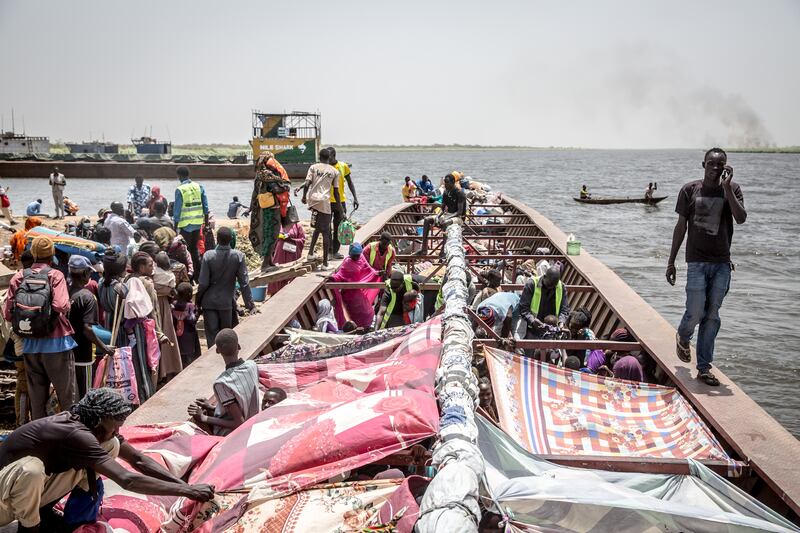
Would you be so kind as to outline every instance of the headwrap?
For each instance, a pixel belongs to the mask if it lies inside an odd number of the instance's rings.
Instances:
[[[603,350],[592,350],[589,354],[586,360],[586,365],[592,373],[597,373],[598,369],[602,366],[606,364],[606,359],[605,354]]]
[[[33,217],[28,217],[25,222],[25,230],[27,231],[33,228],[34,227],[41,226],[42,224],[42,219],[38,217],[32,216]]]
[[[153,233],[153,238],[154,240],[161,250],[167,251],[175,238],[177,234],[176,235],[175,231],[168,227],[162,227],[157,229]]]
[[[127,265],[127,257],[123,254],[118,254],[113,249],[106,251],[103,257],[102,263],[104,271],[104,275],[107,277],[115,277],[120,275],[125,272]]]
[[[32,216],[27,218],[25,222],[25,231],[16,231],[10,238],[9,243],[12,247],[12,250],[15,258],[18,262],[25,249],[28,243],[27,236],[28,231],[33,228],[42,225],[42,218]]]
[[[162,250],[159,245],[152,241],[146,241],[141,243],[139,247],[139,252],[143,252],[153,258]]]
[[[355,242],[351,244],[349,248],[348,255],[357,257],[358,256],[363,253],[363,247],[360,242]]]
[[[641,365],[635,357],[629,355],[619,359],[614,365],[613,368],[614,378],[640,382],[644,381],[643,372]]]
[[[330,324],[335,330],[339,330],[338,326],[331,303],[328,299],[321,299],[317,306],[317,314],[316,327],[317,331],[324,332],[326,331],[326,324]]]
[[[132,409],[129,403],[121,395],[111,388],[105,387],[104,388],[90,389],[82,399],[70,408],[70,412],[78,417],[82,423],[90,429],[94,429],[105,418],[112,418],[119,421],[123,420],[131,413]]]
[[[477,309],[477,314],[485,324],[490,327],[493,327],[496,320],[495,312],[490,306],[484,306]]]
[[[47,259],[51,258],[54,254],[54,246],[52,240],[45,236],[37,236],[32,240],[30,250],[34,258],[34,260]]]
[[[630,334],[626,328],[618,328],[611,334],[610,339],[611,341],[622,342],[630,342],[635,340]]]

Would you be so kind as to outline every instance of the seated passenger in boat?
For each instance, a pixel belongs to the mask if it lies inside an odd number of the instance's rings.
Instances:
[[[582,366],[580,359],[573,355],[569,355],[566,359],[564,363],[564,368],[571,370],[580,371]]]
[[[404,202],[412,202],[417,195],[417,186],[410,176],[406,176],[404,184],[401,190]]]
[[[561,275],[560,270],[556,267],[550,267],[543,276],[533,278],[525,284],[518,306],[518,313],[526,324],[527,328],[525,334],[525,339],[541,339],[547,329],[543,319],[549,315],[556,315],[558,320],[558,327],[564,329],[569,315],[569,307],[566,289],[560,279]]]
[[[429,216],[424,219],[423,231],[422,248],[416,255],[427,255],[428,236],[432,227],[437,226],[444,228],[448,226],[455,218],[464,218],[466,211],[466,197],[462,189],[456,186],[455,177],[451,174],[444,176],[444,182],[445,190],[442,196],[442,203],[443,213],[438,215]]]
[[[580,192],[580,198],[583,199],[590,199],[591,195],[586,185],[584,184],[581,189]]]
[[[479,306],[483,301],[497,293],[503,291],[500,287],[503,280],[503,274],[500,270],[494,269],[487,270],[487,272],[480,274],[480,281],[485,284],[485,287],[478,292],[472,302],[471,306],[473,310],[477,310]]]
[[[592,315],[590,311],[584,307],[580,307],[570,313],[568,321],[568,327],[571,340],[595,340],[596,336],[589,326],[592,319]],[[590,350],[586,350],[568,350],[568,355],[578,357],[582,366],[589,354]]]
[[[203,398],[199,398],[188,407],[188,413],[196,423],[210,427],[214,435],[224,436],[230,433],[245,421],[259,412],[258,368],[255,362],[251,360],[246,361],[239,358],[240,348],[236,332],[232,329],[222,329],[215,338],[216,352],[221,356],[225,364],[225,370],[218,376],[213,385],[213,390],[216,401],[216,407]]]
[[[640,382],[644,381],[644,376],[641,364],[637,358],[631,355],[627,355],[619,359],[613,366],[613,376],[618,379],[621,379]]]
[[[268,389],[265,393],[263,397],[261,406],[261,410],[264,410],[268,408],[281,402],[287,398],[286,392],[282,389],[278,387],[273,387]]]
[[[418,189],[420,193],[427,196],[434,192],[434,186],[427,175],[422,175],[420,180],[417,184]]]
[[[424,321],[423,304],[423,295],[416,290],[412,290],[403,296],[403,325],[406,325],[414,323],[420,323]]]
[[[317,306],[317,315],[314,330],[324,333],[332,333],[336,334],[340,332],[331,302],[327,299],[321,299]]]
[[[608,359],[609,353],[602,350],[597,349],[595,350],[591,350],[587,356],[585,364],[580,370],[584,372],[600,376],[613,377],[614,375],[609,366]]]
[[[499,419],[497,412],[494,405],[493,394],[491,383],[488,378],[485,377],[480,379],[479,386],[479,404],[481,408],[493,422],[498,423]]]
[[[419,285],[415,282],[410,274],[404,274],[397,270],[391,272],[390,279],[386,281],[386,288],[383,292],[375,324],[375,329],[382,329],[405,325],[403,299],[407,292],[415,291],[419,292]]]

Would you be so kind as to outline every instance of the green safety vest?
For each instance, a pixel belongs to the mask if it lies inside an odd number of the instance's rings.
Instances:
[[[540,278],[536,277],[533,277],[534,289],[533,297],[532,297],[530,309],[534,316],[537,316],[540,308],[542,290],[539,282]],[[555,301],[556,307],[555,312],[557,316],[560,312],[563,296],[563,283],[559,280],[556,287]]]
[[[373,266],[377,255],[378,247],[378,243],[374,243],[370,245],[370,251],[369,262],[372,267]],[[394,254],[394,249],[390,244],[386,254],[385,261],[384,270],[388,270],[388,265]]]
[[[190,225],[202,225],[204,222],[204,215],[202,201],[202,192],[199,184],[192,182],[187,182],[177,186],[181,194],[182,202],[180,215],[180,219],[177,224],[177,228],[180,229]]]
[[[382,322],[380,325],[379,329],[384,329],[389,320],[389,319],[396,304],[397,294],[391,289],[391,280],[387,280],[385,283],[386,289],[390,295],[390,301],[384,314]],[[413,290],[412,281],[412,276],[407,273],[404,277],[405,289],[407,293]]]

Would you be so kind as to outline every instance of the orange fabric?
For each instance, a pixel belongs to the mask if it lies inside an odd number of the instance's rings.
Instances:
[[[265,165],[267,168],[280,175],[284,181],[290,181],[288,174],[284,168],[278,160],[272,157],[267,160]]]
[[[25,222],[25,230],[15,232],[11,237],[9,243],[11,246],[15,260],[19,261],[21,256],[24,251],[27,244],[27,234],[30,229],[42,225],[42,220],[38,217],[28,217]]]
[[[38,217],[33,216],[27,218],[25,224],[25,231],[27,231],[33,228],[34,227],[41,226],[42,224],[42,219]]]

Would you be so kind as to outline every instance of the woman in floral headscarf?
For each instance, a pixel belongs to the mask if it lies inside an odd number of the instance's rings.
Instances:
[[[261,272],[267,272],[277,269],[273,261],[274,250],[281,227],[281,218],[286,216],[289,198],[288,192],[290,188],[288,175],[283,167],[275,158],[271,152],[263,152],[256,162],[254,185],[250,206],[251,213],[249,239],[255,251],[263,257]]]

